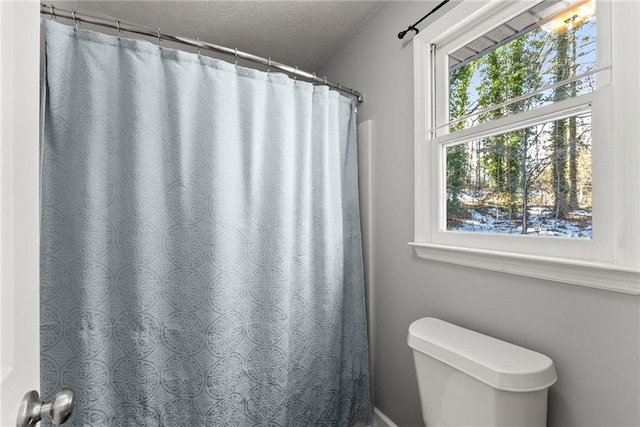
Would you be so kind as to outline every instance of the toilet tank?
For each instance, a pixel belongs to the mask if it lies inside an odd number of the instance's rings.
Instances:
[[[412,323],[409,328],[408,343],[413,351],[423,417],[427,427],[441,426],[546,427],[548,388],[558,380],[552,360],[545,355],[433,318],[423,318]]]

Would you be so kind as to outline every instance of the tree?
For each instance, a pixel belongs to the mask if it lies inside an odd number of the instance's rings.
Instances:
[[[467,172],[468,159],[466,145],[457,145],[447,150],[446,160],[447,188],[447,216],[450,218],[459,214],[462,207],[459,198],[462,191],[468,181]],[[461,67],[453,71],[450,76],[450,115],[451,121],[466,115],[469,101],[469,88],[474,70],[474,64]],[[452,127],[452,131],[462,129],[465,123],[458,123]]]
[[[483,68],[483,75],[485,77],[478,87],[480,96],[479,95],[478,104],[480,108],[488,108],[503,102],[506,98],[505,96],[503,76],[506,74],[503,69],[505,62],[502,57],[502,51],[505,49],[499,48],[488,53],[478,59],[479,66]],[[499,135],[484,139],[483,143],[482,158],[481,163],[488,174],[495,189],[498,200],[504,191],[505,183],[504,156],[505,152],[505,144],[503,135]],[[502,117],[502,109],[494,108],[481,116],[480,120],[493,120]]]
[[[578,155],[577,124],[576,117],[569,117],[569,129],[568,133],[569,151],[569,193],[568,206],[570,210],[578,209],[579,205],[577,191],[577,169]],[[577,38],[574,31],[569,36],[569,40],[571,51],[571,75],[575,76],[577,72],[577,61],[578,57],[577,50]],[[570,85],[571,96],[574,97],[577,95],[577,82],[573,81]]]
[[[569,185],[567,181],[567,140],[568,124],[566,119],[562,119],[554,122],[553,126],[552,137],[553,144],[552,151],[553,164],[552,183],[554,198],[553,212],[556,219],[565,219],[570,209],[568,201],[569,189]],[[557,53],[554,61],[554,82],[561,82],[569,78],[570,71],[571,67],[568,54],[569,46],[569,38],[566,32],[562,32],[557,35],[556,44]],[[554,102],[560,101],[566,98],[568,94],[568,89],[567,85],[562,85],[555,88],[553,97]]]

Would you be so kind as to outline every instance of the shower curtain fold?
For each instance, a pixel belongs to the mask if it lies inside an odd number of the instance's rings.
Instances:
[[[41,395],[47,400],[61,387],[72,387],[77,393],[77,408],[68,426],[348,426],[371,416],[357,176],[355,106],[351,100],[323,87],[185,52],[162,48],[147,42],[107,36],[45,20],[46,58],[41,183]]]

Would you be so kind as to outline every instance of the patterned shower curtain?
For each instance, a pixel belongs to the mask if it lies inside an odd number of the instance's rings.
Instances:
[[[41,394],[47,400],[62,386],[76,391],[77,406],[68,426],[347,426],[371,416],[368,385],[368,360],[357,183],[355,107],[350,99],[320,86],[140,41],[108,36],[45,20],[46,78],[44,85],[41,204]]]

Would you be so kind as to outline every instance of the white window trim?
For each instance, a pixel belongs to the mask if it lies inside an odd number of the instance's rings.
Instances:
[[[439,207],[432,202],[441,195],[442,163],[440,151],[431,138],[430,131],[436,125],[434,110],[430,100],[435,91],[445,89],[433,87],[431,77],[436,65],[432,60],[431,46],[454,46],[451,42],[462,30],[473,32],[491,17],[500,16],[497,25],[529,8],[542,0],[524,0],[508,3],[501,0],[463,1],[414,37],[414,53],[415,209],[414,242],[410,243],[421,258],[635,295],[640,295],[640,50],[636,44],[635,28],[640,20],[640,2],[620,2],[608,0],[597,0],[598,22],[604,21],[611,26],[611,34],[598,34],[598,67],[613,65],[606,75],[611,82],[594,95],[601,98],[593,107],[593,115],[610,116],[611,126],[593,125],[594,153],[598,158],[593,167],[594,195],[600,198],[594,204],[594,235],[592,240],[581,239],[447,232],[441,230]],[[526,239],[526,251],[522,250],[522,239]],[[603,45],[612,49],[602,49]]]

